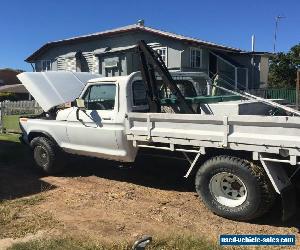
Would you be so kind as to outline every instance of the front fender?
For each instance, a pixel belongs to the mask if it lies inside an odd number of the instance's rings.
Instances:
[[[23,137],[25,140],[26,136],[29,143],[35,137],[40,136],[44,136],[50,139],[55,142],[59,147],[63,147],[64,143],[68,143],[67,130],[67,121],[48,120],[38,119],[34,119],[30,120],[30,119],[24,124],[23,131]]]

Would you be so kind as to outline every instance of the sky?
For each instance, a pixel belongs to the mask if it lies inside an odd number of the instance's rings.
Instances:
[[[300,42],[300,0],[255,0],[251,1],[235,0],[211,0],[185,1],[153,0],[149,1],[135,0],[112,0],[108,1],[92,0],[75,1],[67,0],[25,0],[1,0],[0,5],[0,68],[16,68],[31,71],[31,66],[23,60],[47,42],[105,30],[135,23],[140,19],[144,19],[147,26],[164,30],[246,50],[251,50],[251,35],[255,33],[256,41],[255,51],[273,51],[273,46],[275,23],[275,17],[279,15],[287,17],[279,21],[276,51],[288,51],[290,47]]]

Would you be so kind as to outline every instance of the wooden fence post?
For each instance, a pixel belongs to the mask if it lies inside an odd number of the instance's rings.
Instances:
[[[0,133],[3,133],[4,131],[3,123],[4,111],[4,102],[0,102]]]

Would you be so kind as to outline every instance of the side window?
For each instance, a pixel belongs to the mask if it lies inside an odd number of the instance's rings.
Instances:
[[[153,48],[153,50],[154,50],[160,55],[166,66],[168,66],[167,63],[168,65],[167,54],[167,47],[156,47],[158,48]]]
[[[92,85],[88,88],[83,97],[86,106],[88,110],[113,110],[115,105],[116,88],[116,84],[103,84],[99,85]]]
[[[191,48],[190,53],[190,64],[191,68],[202,68],[202,50],[197,48]]]
[[[136,106],[148,105],[147,97],[146,92],[145,85],[144,87],[144,82],[140,80],[133,82],[132,86],[133,100],[133,105]]]

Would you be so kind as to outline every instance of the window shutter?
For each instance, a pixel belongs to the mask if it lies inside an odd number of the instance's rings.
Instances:
[[[65,59],[65,67],[66,71],[71,71],[76,72],[76,58],[74,57],[69,57]]]
[[[57,70],[60,71],[71,71],[76,72],[76,56],[75,58],[76,53],[75,52],[71,52],[66,55],[58,57],[57,60]],[[82,55],[85,59],[87,63],[89,73],[90,72],[95,73],[99,73],[99,61],[97,57],[95,56],[93,52],[83,52]]]
[[[100,74],[101,74],[102,70],[102,65],[100,61],[100,58],[96,56],[94,56],[94,69],[93,73]],[[101,64],[101,68],[100,70],[100,66]]]
[[[95,73],[99,73],[97,72],[96,72],[95,61],[95,57],[93,52],[84,52],[82,53],[86,60],[88,65],[89,71],[90,72]]]
[[[57,60],[57,70],[60,71],[65,71],[66,70],[65,59],[62,57],[58,57]]]

